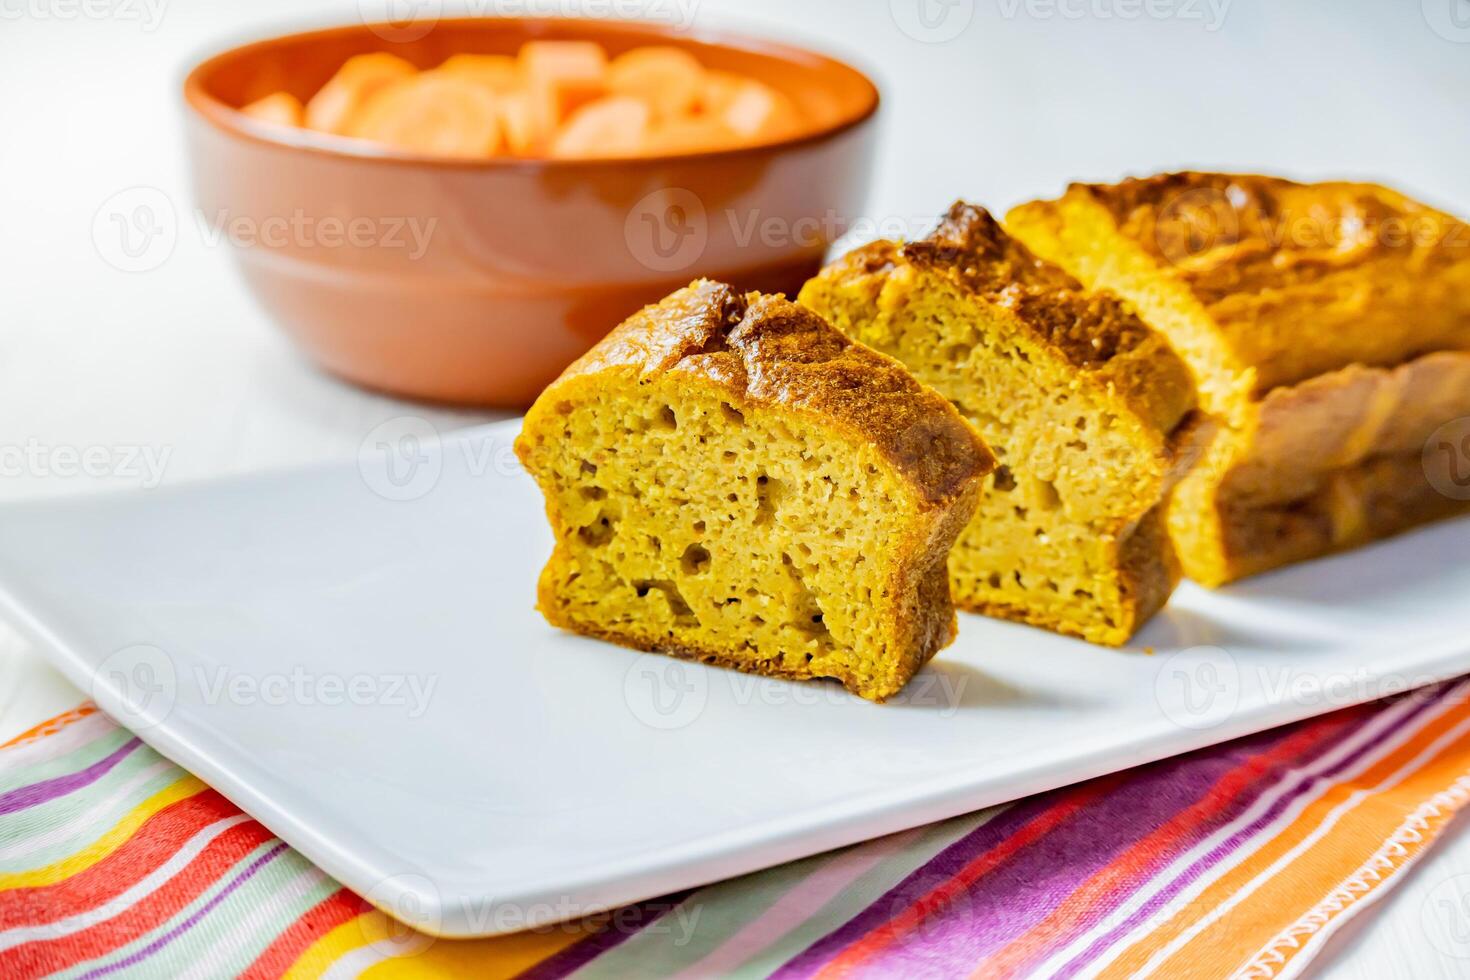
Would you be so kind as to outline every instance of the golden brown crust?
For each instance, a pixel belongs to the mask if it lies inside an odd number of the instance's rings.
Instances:
[[[987,210],[961,201],[954,204],[930,237],[901,246],[903,256],[919,267],[944,272],[971,293],[1014,313],[1040,341],[1052,347],[1078,369],[1094,369],[1151,340],[1153,333],[1108,293],[1086,293],[1081,284],[1060,268],[1036,257],[1022,244],[1004,231]]]
[[[946,504],[995,466],[994,458],[977,434],[942,397],[917,382],[897,361],[855,343],[814,313],[780,296],[742,295],[726,284],[700,279],[661,302],[636,313],[566,371],[552,387],[575,377],[619,367],[635,369],[641,378],[681,370],[715,381],[749,402],[813,414],[846,427],[873,444],[890,463],[913,484],[920,501]]]
[[[1091,195],[1111,212],[1121,231],[1160,261],[1180,265],[1198,295],[1208,304],[1240,292],[1283,288],[1368,263],[1386,255],[1396,255],[1406,262],[1440,264],[1455,260],[1448,250],[1456,245],[1470,249],[1470,230],[1453,218],[1379,185],[1338,181],[1307,184],[1267,175],[1180,172],[1126,179],[1115,185],[1072,184]]]
[[[1188,576],[1211,587],[1281,565],[1346,548],[1464,509],[1428,489],[1419,459],[1425,437],[1437,426],[1470,412],[1470,225],[1381,186],[1346,182],[1307,184],[1257,175],[1182,173],[1127,180],[1114,185],[1074,185],[1058,200],[1023,204],[1007,216],[1011,229],[1042,255],[1065,266],[1090,286],[1115,290],[1169,336],[1189,360],[1202,386],[1205,404],[1229,424],[1200,465],[1179,484],[1168,519]]]
[[[1090,291],[1059,267],[1039,258],[1005,230],[987,210],[958,200],[930,237],[901,246],[902,257],[915,265],[942,274],[982,300],[1010,312],[1038,343],[1052,349],[1083,375],[1114,388],[1136,414],[1165,435],[1187,422],[1196,406],[1196,391],[1189,368],[1161,335],[1151,329],[1114,296],[1104,291]],[[883,261],[881,250],[857,261]]]
[[[1339,181],[1304,184],[1272,176],[1185,172],[1126,180],[1114,185],[1073,184],[1067,195],[1085,197],[1108,211],[1117,229],[1193,295],[1214,320],[1240,364],[1257,372],[1254,389],[1261,393],[1357,362],[1386,367],[1434,349],[1470,349],[1470,225],[1380,185]]]

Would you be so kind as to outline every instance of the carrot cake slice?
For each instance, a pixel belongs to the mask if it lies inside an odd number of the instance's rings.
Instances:
[[[897,362],[850,340],[810,311],[779,296],[742,295],[725,284],[701,280],[632,316],[549,386],[528,413],[515,450],[543,490],[556,547],[538,582],[538,607],[553,625],[627,646],[788,679],[833,678],[863,698],[880,701],[895,694],[957,632],[944,558],[973,513],[981,481],[995,463],[986,446],[943,397],[920,384]]]
[[[857,340],[899,359],[922,381],[948,397],[991,445],[1001,464],[987,482],[976,516],[961,535],[949,561],[953,594],[960,608],[1020,621],[1107,645],[1122,645],[1168,600],[1180,575],[1164,526],[1164,502],[1182,467],[1180,459],[1207,431],[1195,410],[1196,393],[1187,367],[1165,341],[1109,295],[1088,292],[1062,270],[1038,259],[1005,232],[986,210],[959,202],[927,239],[906,244],[876,241],[833,263],[802,289],[800,300]]]
[[[1113,290],[1170,339],[1198,377],[1203,405],[1226,424],[1210,450],[1179,486],[1168,524],[1188,576],[1211,587],[1262,571],[1366,543],[1430,520],[1468,512],[1464,495],[1439,492],[1427,441],[1445,425],[1470,417],[1470,225],[1382,186],[1342,182],[1303,184],[1273,177],[1179,172],[1107,185],[1072,185],[1061,199],[1024,204],[1007,215],[1007,228],[1040,255],[1061,265],[1091,288]]]

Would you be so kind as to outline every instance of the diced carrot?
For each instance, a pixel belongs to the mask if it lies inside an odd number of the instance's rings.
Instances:
[[[403,80],[379,92],[350,122],[347,135],[379,142],[404,150],[445,157],[480,158],[493,155],[499,149],[501,129],[496,97],[482,86],[464,79],[427,71],[416,77]]]
[[[577,110],[556,135],[550,147],[550,156],[580,158],[633,156],[645,151],[652,113],[648,105],[642,100],[626,96],[609,96],[588,104]]]
[[[481,158],[503,152],[519,156],[608,157],[702,152],[781,139],[799,130],[801,116],[793,99],[769,85],[733,72],[705,68],[691,52],[672,45],[635,47],[611,60],[596,41],[527,41],[516,55],[462,54],[447,57],[439,67],[422,73],[402,58],[384,52],[350,57],[305,106],[283,91],[252,102],[241,110],[254,118],[379,142],[402,150],[442,156]]]
[[[536,118],[536,127],[547,132],[553,131],[570,118],[578,109],[607,95],[607,91],[601,79],[538,77],[530,80],[526,93],[529,104]]]
[[[541,117],[533,108],[529,94],[521,90],[499,96],[497,103],[503,135],[511,153],[518,156],[531,156],[544,151],[552,135],[552,130],[540,124]]]
[[[412,64],[394,55],[382,52],[356,56],[347,60],[337,72],[307,103],[304,116],[307,127],[324,132],[343,133],[353,115],[375,95],[389,85],[413,76],[418,71]]]
[[[583,80],[603,80],[608,63],[605,51],[596,41],[531,41],[522,45],[518,54],[519,63],[527,78],[573,78]]]
[[[705,70],[694,56],[679,48],[664,46],[646,46],[633,49],[613,59],[609,64],[607,74],[609,92],[637,97],[648,102],[658,118],[672,118],[690,112],[697,103],[705,84]]]
[[[257,100],[243,107],[240,112],[259,120],[280,125],[298,127],[302,125],[304,114],[304,108],[300,100],[290,93],[278,92]]]
[[[519,53],[519,63],[538,129],[549,132],[555,130],[579,108],[606,95],[607,61],[605,51],[596,42],[568,41],[532,41],[523,45]]]
[[[647,137],[646,148],[650,154],[663,155],[703,152],[737,146],[743,141],[719,119],[700,115],[686,115],[657,122]]]
[[[788,97],[765,84],[748,79],[719,114],[719,118],[745,142],[761,142],[783,138],[799,128],[797,110]]]
[[[702,88],[696,107],[698,111],[716,115],[724,111],[735,99],[744,85],[750,80],[745,77],[731,72],[713,69],[705,70]]]
[[[444,61],[435,71],[444,74],[467,79],[484,85],[498,93],[510,92],[521,85],[520,70],[516,59],[508,55],[482,55],[462,54],[452,56]]]

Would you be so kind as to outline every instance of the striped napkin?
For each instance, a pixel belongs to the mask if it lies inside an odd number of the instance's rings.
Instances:
[[[1333,714],[1068,788],[592,918],[492,940],[438,941],[398,925],[322,873],[256,822],[88,705],[59,717],[0,748],[0,976],[318,976],[741,977],[1092,976],[1286,977],[1298,975],[1332,933],[1391,886],[1470,796],[1470,681],[1458,681]]]

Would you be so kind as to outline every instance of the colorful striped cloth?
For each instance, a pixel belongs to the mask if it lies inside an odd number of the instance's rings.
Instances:
[[[1297,975],[1333,932],[1376,898],[1422,853],[1470,791],[1470,681],[1460,681],[1333,714],[1108,777],[578,922],[491,940],[441,941],[406,930],[333,881],[221,797],[88,706],[77,709],[0,748],[0,976],[347,976],[702,977],[1033,976],[1287,977]]]

